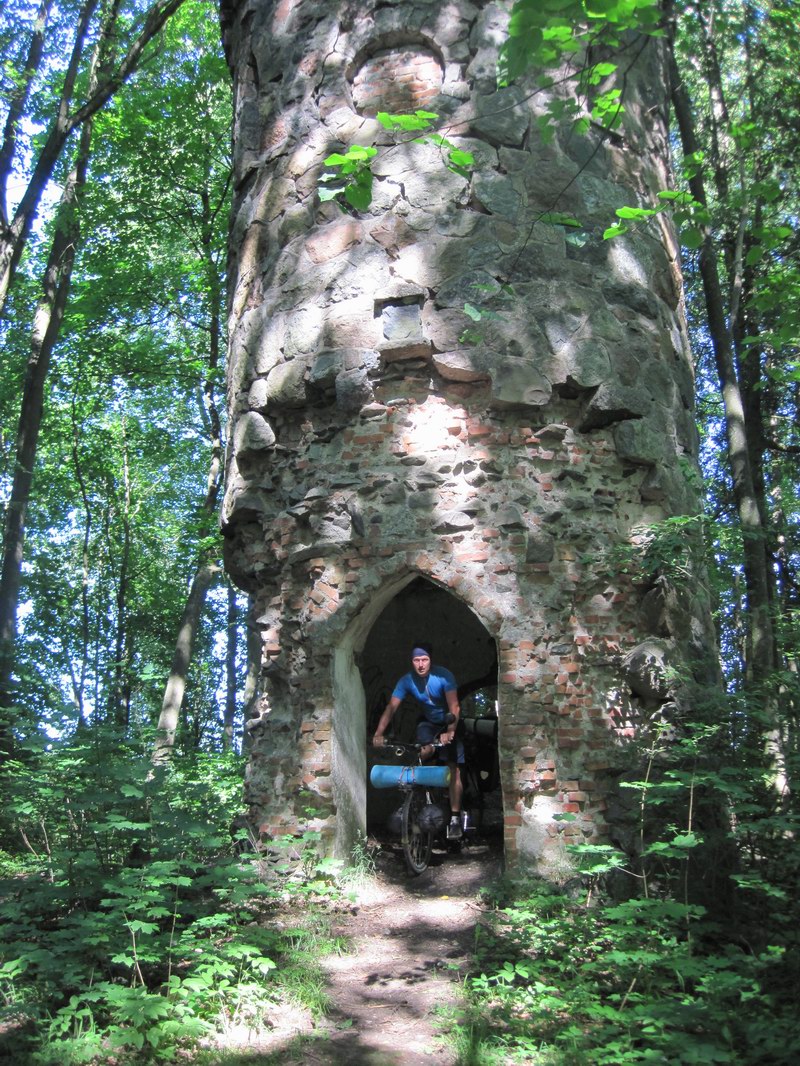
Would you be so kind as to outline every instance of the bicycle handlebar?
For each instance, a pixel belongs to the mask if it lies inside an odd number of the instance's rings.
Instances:
[[[419,753],[423,748],[430,747],[437,749],[445,746],[440,741],[435,740],[425,744],[403,742],[390,740],[389,738],[384,737],[384,745],[370,745],[376,750],[388,749],[394,752],[395,755],[402,755],[411,752]]]

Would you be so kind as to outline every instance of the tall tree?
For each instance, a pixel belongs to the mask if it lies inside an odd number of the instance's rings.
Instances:
[[[797,245],[793,222],[797,209],[795,185],[786,179],[796,165],[800,140],[783,115],[797,112],[796,96],[785,76],[798,60],[797,5],[791,1],[762,5],[745,0],[717,0],[677,11],[673,26],[673,100],[689,188],[694,201],[700,238],[696,263],[688,255],[689,296],[699,313],[698,352],[711,348],[726,440],[726,469],[739,543],[744,586],[741,653],[740,686],[749,696],[751,738],[765,731],[765,743],[781,783],[785,781],[788,722],[780,671],[794,658],[796,642],[788,627],[797,557],[787,546],[786,531],[797,526],[796,490],[787,487],[783,463],[796,447],[794,423],[785,413],[796,408],[793,357],[797,335]],[[724,480],[711,483],[716,501],[725,498]],[[702,296],[697,300],[693,277],[697,276]],[[692,58],[704,56],[699,68]]]
[[[40,488],[32,503],[33,522],[52,532],[46,538],[29,529],[31,552],[26,588],[37,596],[44,580],[54,589],[63,581],[55,559],[74,542],[75,587],[81,599],[46,623],[65,638],[60,675],[70,678],[71,697],[81,716],[108,715],[135,723],[152,700],[156,672],[168,667],[168,630],[175,631],[182,608],[176,601],[186,580],[176,569],[193,566],[208,545],[213,562],[216,538],[212,513],[221,462],[222,430],[214,399],[224,341],[220,332],[228,163],[230,87],[207,3],[188,4],[164,41],[162,54],[122,91],[132,99],[114,102],[98,116],[97,150],[81,206],[86,237],[76,265],[72,297],[47,388],[51,413]],[[49,487],[66,498],[70,492],[52,461],[67,441],[75,478],[76,510],[54,508]],[[25,632],[19,645],[22,671],[38,643],[37,628],[49,611],[38,599],[26,606]],[[170,485],[163,472],[176,463]],[[197,487],[209,482],[196,503]],[[195,467],[202,453],[205,472]],[[73,520],[84,515],[79,531]]]
[[[119,59],[106,67],[103,78],[92,82],[88,91],[76,100],[79,84],[93,50],[93,35],[102,37],[108,14],[98,0],[86,0],[76,11],[65,10],[74,19],[71,48],[54,99],[50,100],[46,134],[33,154],[24,191],[13,209],[9,207],[8,185],[19,164],[18,156],[33,144],[23,145],[20,138],[25,106],[37,88],[37,75],[43,73],[49,83],[53,66],[60,66],[59,51],[64,47],[59,35],[53,35],[53,49],[45,62],[44,50],[53,4],[43,3],[29,29],[30,43],[12,78],[13,89],[9,98],[3,148],[0,152],[0,306],[2,310],[45,191],[72,133],[97,113],[138,67],[147,49],[171,15],[185,0],[158,0],[143,12],[134,2],[126,18],[112,21],[120,27],[115,42],[120,51]],[[132,30],[125,30],[126,24],[132,24]]]
[[[30,495],[42,416],[46,378],[68,299],[77,248],[80,242],[80,198],[87,179],[92,135],[92,121],[88,118],[82,126],[73,167],[66,181],[56,215],[53,238],[43,281],[43,291],[35,316],[20,409],[13,482],[5,521],[2,564],[0,575],[0,710],[5,711],[12,706],[11,680],[22,564],[25,522]],[[89,93],[95,89],[110,55],[110,44],[117,20],[118,4],[112,4],[94,50],[89,75]],[[8,723],[2,723],[4,735],[0,741],[0,749],[11,750],[11,735]],[[14,135],[7,127],[7,145]]]

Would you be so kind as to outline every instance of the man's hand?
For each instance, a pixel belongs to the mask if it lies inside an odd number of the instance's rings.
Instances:
[[[447,732],[440,735],[439,740],[441,744],[445,745],[449,745],[453,741],[455,734],[454,732]]]
[[[381,734],[376,733],[373,737],[372,744],[377,747],[384,746],[385,744],[385,737]]]

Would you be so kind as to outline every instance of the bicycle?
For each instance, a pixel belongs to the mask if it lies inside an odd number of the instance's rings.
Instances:
[[[375,764],[370,773],[371,782],[375,788],[397,788],[405,795],[400,815],[402,847],[409,872],[414,875],[420,874],[429,866],[434,837],[444,828],[445,820],[440,806],[433,801],[431,790],[435,788],[448,788],[450,771],[448,767],[422,763],[421,750],[426,747],[442,748],[440,741],[429,745],[411,744],[387,740],[378,750],[386,751],[399,758],[414,753],[418,761],[413,765]]]

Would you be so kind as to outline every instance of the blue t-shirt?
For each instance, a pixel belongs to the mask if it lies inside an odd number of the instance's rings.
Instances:
[[[434,723],[443,723],[447,713],[446,693],[457,689],[455,677],[448,669],[432,666],[427,678],[422,679],[413,670],[399,679],[391,696],[401,699],[410,696],[423,706],[426,719]]]

